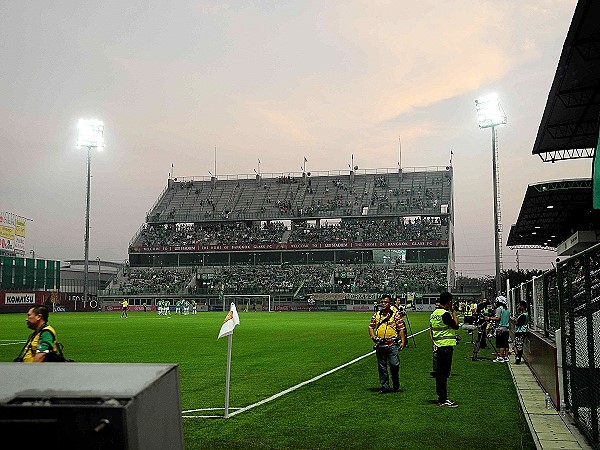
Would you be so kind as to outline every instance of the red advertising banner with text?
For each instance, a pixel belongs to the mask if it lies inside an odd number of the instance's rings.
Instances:
[[[196,245],[178,246],[133,247],[129,250],[133,253],[160,252],[185,252],[208,251],[242,251],[265,250],[290,250],[313,249],[348,249],[355,248],[359,249],[370,248],[378,248],[437,247],[448,247],[448,240],[423,240],[421,241],[404,241],[382,242],[345,242],[323,243],[288,243],[266,244],[249,244],[245,245],[241,244],[231,245],[206,245],[198,243]]]
[[[51,313],[62,312],[80,311],[84,312],[98,311],[98,305],[95,296],[88,296],[88,301],[83,301],[83,294],[74,294],[44,291],[0,291],[0,313],[26,313],[31,306],[43,304],[46,305]]]

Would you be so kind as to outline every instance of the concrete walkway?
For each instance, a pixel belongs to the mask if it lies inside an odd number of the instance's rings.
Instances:
[[[546,409],[545,404],[545,393],[529,368],[525,363],[514,365],[514,355],[510,355],[511,361],[509,366],[523,412],[528,424],[537,449],[543,450],[550,449],[592,449],[585,438],[576,427],[570,414],[559,413],[554,408]]]

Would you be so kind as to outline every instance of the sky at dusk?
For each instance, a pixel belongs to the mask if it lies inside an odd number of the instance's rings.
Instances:
[[[531,151],[575,6],[576,0],[489,1],[485,0],[425,1],[179,1],[27,2],[8,0],[0,3],[0,166],[0,210],[27,217],[27,251],[34,250],[36,257],[61,260],[84,259],[86,152],[75,148],[77,122],[80,117],[104,120],[106,149],[91,156],[90,260],[125,261],[129,242],[166,185],[172,163],[174,177],[207,176],[216,169],[217,175],[300,172],[306,156],[306,170],[316,172],[346,170],[351,161],[361,169],[398,168],[400,138],[402,167],[448,166],[452,152],[454,175],[456,270],[466,277],[494,274],[493,204],[491,131],[478,129],[474,100],[493,91],[499,95],[509,123],[498,129],[499,165],[503,244],[519,212],[527,186],[540,181],[590,177],[591,159],[545,163]],[[550,269],[555,252],[519,250],[520,268]],[[503,268],[516,268],[515,251],[503,246]]]

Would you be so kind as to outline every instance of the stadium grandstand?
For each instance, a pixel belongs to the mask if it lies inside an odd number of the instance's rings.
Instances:
[[[102,302],[116,304],[126,298],[134,308],[145,303],[153,308],[159,299],[174,303],[184,297],[201,304],[201,309],[223,310],[226,295],[246,296],[246,302],[258,309],[269,307],[264,298],[271,296],[275,310],[292,310],[308,308],[306,299],[312,298],[322,310],[370,310],[379,292],[391,292],[413,302],[421,309],[430,309],[440,291],[448,289],[454,282],[452,199],[452,166],[403,169],[350,170],[343,172],[237,175],[202,177],[170,178],[129,245],[129,261],[99,295]]]

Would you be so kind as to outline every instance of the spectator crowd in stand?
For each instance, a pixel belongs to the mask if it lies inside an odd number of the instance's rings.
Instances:
[[[364,208],[376,214],[439,214],[443,204],[449,204],[451,176],[448,171],[407,172],[402,176],[396,174],[317,176],[311,178],[310,173],[298,178],[291,175],[282,175],[251,182],[247,180],[189,181],[172,181],[159,201],[147,215],[148,221],[173,220],[189,214],[189,220],[244,217],[254,216],[259,217],[269,216],[280,218],[327,216],[356,216],[364,214]]]
[[[112,293],[119,293],[127,295],[146,294],[168,294],[191,293],[218,294],[222,284],[226,294],[293,294],[301,287],[307,292],[356,292],[365,293],[414,291],[433,294],[446,288],[446,265],[418,265],[396,264],[378,265],[372,264],[343,265],[328,263],[315,265],[242,265],[211,267],[213,284],[203,291],[194,288],[193,276],[195,272],[191,269],[127,268],[122,278],[114,282],[110,289]],[[342,282],[334,275],[339,272],[352,273],[351,281]]]
[[[219,224],[204,223],[200,224],[169,224],[149,225],[143,229],[134,246],[146,247],[169,246],[189,246],[198,243],[204,245],[214,244],[219,245],[228,244],[232,245],[239,244],[257,244],[280,243],[286,228],[282,222],[265,222],[261,227],[248,227],[244,222],[231,222]]]
[[[162,294],[175,294],[181,292],[190,282],[193,270],[189,268],[183,269],[153,268],[136,268],[126,267],[123,272],[123,276],[114,280],[110,289],[115,292],[127,295],[164,293]]]
[[[439,217],[416,217],[412,218],[345,220],[335,223],[322,222],[320,227],[306,224],[293,226],[286,240],[287,243],[337,242],[379,242],[441,240],[447,239],[447,227],[443,226]],[[281,221],[270,221],[258,226],[247,226],[245,222],[182,224],[169,224],[149,225],[143,229],[134,246],[141,247],[178,246],[192,246],[197,243],[202,245],[269,244],[282,243],[284,234],[289,229]]]

